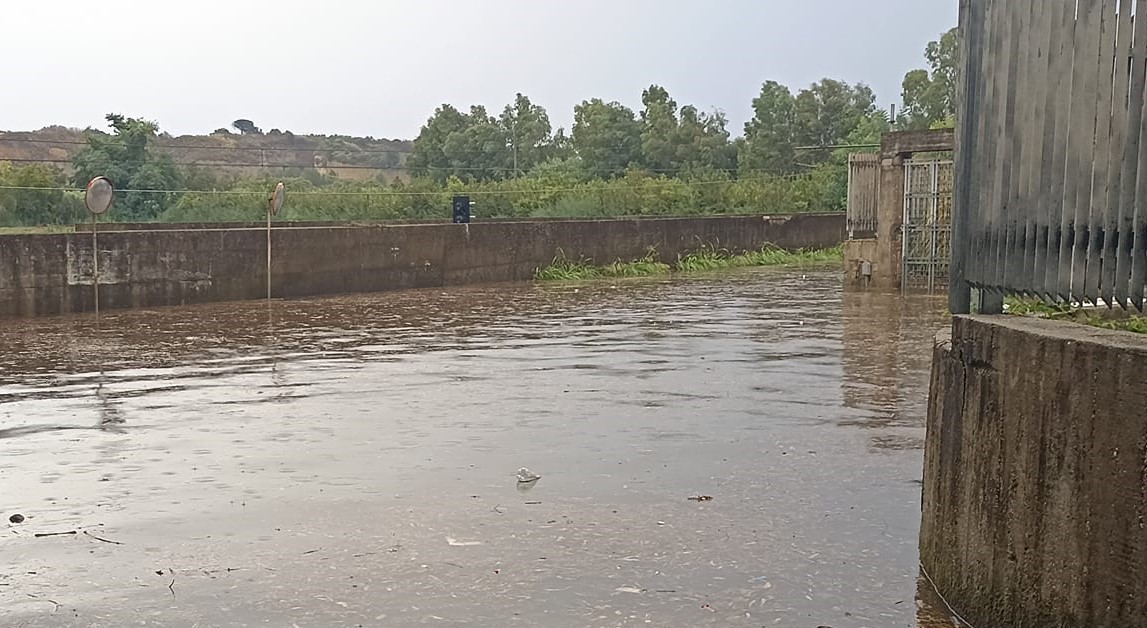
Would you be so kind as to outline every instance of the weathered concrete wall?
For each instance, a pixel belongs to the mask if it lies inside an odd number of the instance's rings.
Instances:
[[[572,259],[584,258],[600,263],[641,258],[652,246],[664,261],[675,261],[678,254],[710,244],[741,252],[770,243],[787,248],[836,246],[844,239],[844,214],[804,214],[779,216],[473,223],[469,225],[438,224],[276,228],[273,232],[272,284],[274,296],[288,297],[529,279],[560,252]],[[266,229],[263,228],[99,232],[100,308],[153,306],[259,298],[266,294]],[[0,236],[0,317],[35,316],[93,310],[91,233],[67,234]]]
[[[952,605],[978,628],[1109,627],[1147,626],[1147,337],[1052,321],[1001,316],[955,318],[950,342],[941,338],[935,349],[926,443],[921,546],[922,562]]]
[[[924,130],[891,132],[883,134],[881,140],[881,156],[885,158],[908,158],[915,154],[929,152],[946,152],[954,150],[955,140],[954,129],[939,129],[935,130]]]
[[[845,273],[844,278],[847,286],[864,288],[871,287],[872,281],[870,277],[867,281],[862,272],[862,267],[865,262],[869,262],[872,266],[871,273],[873,277],[878,276],[884,269],[878,268],[879,243],[875,238],[847,240],[843,246],[843,254],[845,265]]]

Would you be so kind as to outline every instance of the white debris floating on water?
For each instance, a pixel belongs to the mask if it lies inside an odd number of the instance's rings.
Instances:
[[[535,482],[540,479],[541,476],[530,471],[530,470],[522,466],[517,473],[517,481],[522,484]]]
[[[470,540],[458,540],[452,537],[448,537],[446,538],[448,545],[455,547],[464,547],[477,546],[482,545],[482,541]]]

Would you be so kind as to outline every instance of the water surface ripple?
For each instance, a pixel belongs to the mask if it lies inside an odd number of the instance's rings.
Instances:
[[[946,322],[938,298],[842,292],[838,271],[758,270],[657,280],[443,289],[291,301],[232,303],[0,323],[0,625],[35,626],[386,626],[431,625],[529,626],[788,626],[877,627],[935,625],[917,564],[923,425],[932,336]],[[519,466],[542,475],[533,486],[515,482]]]

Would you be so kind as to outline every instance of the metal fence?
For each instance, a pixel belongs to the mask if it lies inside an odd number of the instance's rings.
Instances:
[[[947,280],[949,271],[953,173],[953,162],[948,160],[905,161],[904,218],[902,229],[902,285],[903,289],[922,288],[932,292]]]
[[[1147,19],[1132,19],[1147,12],[1147,0],[960,0],[961,76],[959,82],[955,208],[952,239],[951,306],[955,313],[969,312],[974,288],[986,312],[999,308],[1004,293],[1033,295],[1067,301],[1087,301],[1143,310],[1147,271]]]
[[[879,187],[880,163],[879,156],[874,153],[858,153],[849,156],[848,186],[848,194],[846,210],[848,239],[865,238],[874,237],[877,227],[877,214]]]

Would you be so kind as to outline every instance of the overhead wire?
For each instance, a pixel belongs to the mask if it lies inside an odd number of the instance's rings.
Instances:
[[[270,146],[265,147],[223,146],[215,145],[153,144],[149,143],[148,148],[187,150],[260,151],[269,152],[352,152],[358,154],[411,154],[414,149],[362,149],[352,143],[349,148],[321,148]],[[0,142],[87,146],[90,142],[77,140],[60,140],[29,138],[9,138],[0,134]],[[829,150],[855,148],[880,148],[880,143],[840,143],[836,144],[807,145],[793,146],[793,150]],[[460,154],[483,154],[487,152],[482,150],[455,151]],[[334,136],[318,141],[351,141]],[[372,140],[368,139],[364,141],[387,142],[402,142],[405,140]],[[124,143],[108,142],[112,145],[126,147]],[[363,138],[353,138],[362,142]]]
[[[295,168],[314,169],[316,165],[303,163],[289,164],[260,163],[195,162],[181,162],[173,161],[172,164],[177,166],[210,168],[245,167],[268,168]],[[318,167],[326,169],[397,170],[405,170],[406,168],[400,165],[389,166],[345,165],[321,165]],[[66,164],[72,164],[73,160],[65,159],[0,158],[0,162],[21,163]],[[142,162],[142,160],[125,160],[117,163],[133,163]],[[507,171],[511,168],[501,168]]]
[[[512,166],[419,166],[415,168],[401,165],[387,166],[376,165],[340,164],[334,165],[328,164],[316,166],[312,163],[240,163],[218,162],[194,162],[172,161],[173,165],[185,167],[212,168],[273,168],[290,169],[294,168],[309,169],[389,171],[400,170],[417,170],[431,172],[481,172],[508,173],[516,171]],[[11,158],[0,158],[0,162],[19,163],[34,163],[64,165],[70,165],[74,161],[66,159]],[[647,172],[667,175],[695,171],[690,168],[641,168]],[[705,171],[733,174],[739,171],[735,168],[704,168]],[[143,160],[126,160],[118,163],[142,163]],[[604,172],[607,170],[599,168],[598,171]]]
[[[185,167],[214,168],[250,168],[289,169],[294,168],[311,169],[388,171],[413,169],[428,172],[478,172],[501,173],[518,172],[513,166],[419,166],[411,168],[401,163],[390,165],[336,164],[324,164],[316,166],[313,161],[297,163],[269,163],[261,159],[259,163],[251,163],[184,161],[171,161],[173,165]],[[411,155],[413,150],[389,149],[303,148],[293,147],[258,147],[158,144],[149,144],[150,148],[181,150],[202,150],[270,153],[309,153],[317,155],[343,152],[358,155],[394,154]],[[8,142],[59,145],[88,146],[88,141],[27,138],[7,138],[0,134],[0,143]],[[879,144],[858,143],[811,146],[795,146],[794,150],[809,151],[813,150],[858,149],[879,147]],[[0,162],[19,163],[38,163],[60,165],[68,165],[73,163],[72,159],[6,158]],[[691,168],[644,168],[647,172],[669,175],[690,172]],[[736,168],[706,168],[707,171],[735,174],[740,171]],[[479,150],[456,152],[460,155],[480,155],[488,152]],[[125,147],[123,143],[108,142],[114,146]],[[812,167],[813,164],[799,163],[803,167]],[[130,159],[124,163],[133,163]]]

